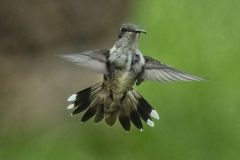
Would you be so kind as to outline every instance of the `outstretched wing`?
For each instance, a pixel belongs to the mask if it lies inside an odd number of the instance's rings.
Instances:
[[[187,73],[176,69],[169,66],[152,58],[147,56],[144,56],[146,64],[145,65],[143,70],[138,79],[136,84],[139,85],[143,80],[156,81],[166,82],[177,81],[201,81],[205,79],[203,79],[198,77]]]
[[[57,55],[60,57],[72,62],[77,65],[81,66],[85,68],[93,70],[95,72],[103,74],[108,74],[107,63],[107,59],[109,55],[109,50],[97,50],[95,51],[91,51],[85,52],[78,54],[61,55]]]

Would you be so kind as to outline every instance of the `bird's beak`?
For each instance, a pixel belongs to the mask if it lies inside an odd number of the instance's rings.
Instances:
[[[147,34],[147,32],[145,30],[137,29],[135,30],[134,31],[134,32],[139,33],[143,33]]]

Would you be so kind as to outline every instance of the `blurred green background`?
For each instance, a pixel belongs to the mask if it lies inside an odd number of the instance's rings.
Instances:
[[[133,1],[92,1],[75,0],[47,1],[14,0],[10,2],[0,1],[0,98],[0,160],[77,159],[129,159],[200,160],[204,159],[229,160],[240,160],[240,74],[239,70],[240,64],[240,1],[234,0],[211,0],[187,0],[179,1],[175,0]],[[118,122],[112,127],[108,127],[104,121],[97,125],[93,123],[93,119],[81,125],[80,120],[82,115],[70,116],[71,111],[67,110],[67,99],[71,94],[81,90],[101,81],[102,76],[87,72],[83,69],[57,58],[53,55],[72,53],[103,48],[111,48],[116,39],[118,28],[124,22],[130,22],[138,25],[149,33],[140,37],[139,46],[143,54],[153,57],[174,67],[209,80],[205,82],[192,82],[164,83],[144,82],[140,87],[135,87],[155,109],[162,119],[156,121],[153,129],[144,123],[144,131],[140,132],[133,125],[130,132],[125,132]]]

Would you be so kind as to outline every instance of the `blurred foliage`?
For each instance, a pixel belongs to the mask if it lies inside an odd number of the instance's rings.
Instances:
[[[183,160],[188,159],[192,160],[213,159],[222,160],[227,159],[235,160],[240,159],[240,101],[238,97],[240,93],[240,72],[238,72],[240,55],[240,38],[239,34],[240,22],[240,2],[236,0],[227,1],[187,0],[180,1],[172,0],[166,0],[156,1],[133,1],[128,7],[128,16],[127,21],[137,24],[143,29],[147,30],[148,34],[140,37],[139,47],[143,54],[153,57],[174,67],[209,80],[205,82],[158,83],[146,82],[139,87],[135,87],[158,112],[161,117],[159,121],[155,120],[154,129],[144,124],[144,131],[140,132],[133,126],[130,132],[125,132],[118,123],[113,127],[109,127],[103,122],[97,125],[93,124],[93,120],[80,124],[80,115],[71,117],[64,107],[68,105],[66,101],[68,95],[82,89],[68,83],[64,86],[53,84],[47,87],[60,87],[63,92],[68,87],[72,87],[67,93],[58,93],[52,91],[52,97],[45,100],[57,102],[50,104],[58,106],[53,109],[49,106],[42,106],[50,110],[39,111],[37,118],[26,119],[22,116],[17,117],[11,116],[11,112],[5,111],[1,118],[0,145],[0,159],[34,159],[139,159],[163,159],[170,160],[174,159]],[[76,81],[68,77],[63,77],[67,80]],[[38,92],[36,97],[45,96]],[[21,103],[17,103],[14,105],[27,105]],[[36,110],[33,103],[32,110]],[[43,103],[40,100],[34,103]],[[77,69],[72,72],[77,74]],[[12,106],[0,106],[9,107],[13,110]],[[24,111],[18,113],[24,115]]]

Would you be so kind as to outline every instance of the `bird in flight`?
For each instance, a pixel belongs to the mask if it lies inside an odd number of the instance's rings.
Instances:
[[[97,84],[74,94],[68,98],[68,101],[72,102],[68,107],[68,109],[75,109],[72,113],[73,116],[86,110],[80,122],[85,122],[95,116],[94,123],[97,123],[104,119],[107,125],[111,126],[115,124],[117,117],[122,127],[127,131],[129,131],[131,127],[131,121],[139,130],[143,131],[143,125],[141,120],[145,121],[149,126],[153,127],[154,125],[151,117],[159,120],[159,116],[157,113],[152,107],[138,92],[133,89],[133,84],[140,85],[144,80],[161,82],[182,81],[202,81],[203,79],[179,70],[156,60],[148,56],[143,56],[138,47],[138,39],[141,33],[147,33],[139,27],[133,24],[123,24],[118,32],[118,38],[117,40],[111,49],[89,51],[78,54],[60,55],[60,57],[72,62],[77,65],[92,70],[92,71],[103,75],[103,82]]]

